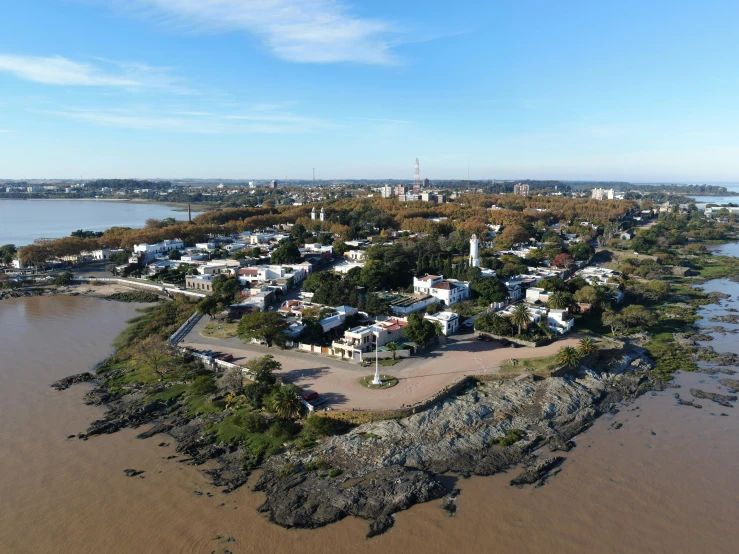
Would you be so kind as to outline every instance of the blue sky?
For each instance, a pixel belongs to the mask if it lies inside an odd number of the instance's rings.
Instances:
[[[422,176],[432,179],[466,178],[469,163],[471,178],[540,178],[700,182],[739,181],[739,2],[734,1],[528,0],[459,1],[311,0],[37,0],[2,3],[0,18],[0,178],[78,177],[137,177],[310,178],[313,166],[319,178],[412,178],[414,158],[420,157]]]

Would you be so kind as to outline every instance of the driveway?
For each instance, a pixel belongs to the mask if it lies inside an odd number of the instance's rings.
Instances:
[[[422,402],[465,375],[481,375],[498,373],[501,363],[512,358],[521,359],[540,357],[555,354],[562,346],[577,346],[579,337],[573,336],[539,348],[518,348],[502,347],[496,342],[477,341],[472,333],[451,337],[446,344],[404,360],[391,367],[380,367],[380,372],[397,377],[400,383],[391,389],[373,390],[361,386],[358,381],[361,377],[374,374],[374,367],[362,367],[356,364],[296,350],[282,350],[254,344],[245,344],[238,338],[218,339],[201,336],[200,332],[210,320],[206,317],[201,320],[185,338],[181,345],[232,353],[236,363],[243,365],[249,358],[271,353],[283,366],[278,373],[284,381],[298,385],[304,390],[319,392],[327,401],[321,406],[341,410],[359,409],[370,410],[396,409]]]

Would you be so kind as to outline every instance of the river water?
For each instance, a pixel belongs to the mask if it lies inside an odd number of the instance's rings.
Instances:
[[[123,226],[135,228],[142,227],[147,218],[162,219],[170,217],[182,220],[187,219],[187,212],[169,205],[158,204],[96,200],[49,200],[33,199],[29,200],[4,199],[0,201],[0,245],[13,244],[20,246],[30,244],[37,238],[55,238],[66,236],[78,229],[102,231],[114,226]]]
[[[136,429],[83,441],[66,437],[82,430],[104,410],[82,404],[85,384],[59,393],[48,386],[54,380],[88,368],[109,353],[112,339],[135,313],[135,306],[93,299],[57,296],[0,301],[0,495],[0,552],[149,553],[240,553],[331,552],[372,553],[521,552],[614,553],[643,552],[726,553],[739,551],[739,418],[734,410],[700,399],[703,409],[675,405],[674,390],[643,397],[617,414],[604,417],[577,439],[578,447],[566,455],[563,471],[541,489],[508,487],[511,474],[459,480],[458,514],[450,518],[435,501],[396,515],[396,526],[384,536],[366,540],[367,522],[351,519],[314,531],[282,529],[267,522],[256,510],[264,498],[246,486],[227,496],[210,487],[199,469],[164,458],[175,454],[173,446],[157,446],[168,437],[136,440]],[[717,380],[703,374],[682,374],[678,379],[680,394],[689,399],[690,386],[718,392]],[[739,300],[739,285],[726,281],[714,285]],[[143,478],[124,476],[125,468],[144,469]],[[624,424],[618,431],[611,425],[617,421]]]

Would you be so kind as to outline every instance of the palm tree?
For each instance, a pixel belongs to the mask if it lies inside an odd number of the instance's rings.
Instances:
[[[396,359],[396,351],[400,349],[400,347],[396,342],[391,342],[385,345],[393,354],[393,359]]]
[[[547,306],[551,309],[564,309],[568,307],[572,302],[572,298],[570,294],[565,292],[560,291],[556,291],[551,294],[547,302]]]
[[[523,329],[528,327],[532,320],[530,314],[529,314],[527,305],[524,303],[520,303],[512,308],[510,318],[512,323],[518,327],[518,334],[520,335]]]
[[[579,352],[583,357],[597,350],[597,346],[591,337],[585,337],[580,340]]]
[[[287,419],[294,419],[300,416],[302,405],[299,397],[295,389],[289,386],[284,386],[277,390],[274,396],[274,408],[275,412],[280,418]]]
[[[564,365],[569,368],[575,368],[579,363],[581,358],[581,354],[576,348],[567,346],[560,349],[557,355],[556,360],[558,364]]]

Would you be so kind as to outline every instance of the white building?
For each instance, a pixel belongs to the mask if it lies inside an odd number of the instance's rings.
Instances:
[[[456,313],[449,311],[444,311],[434,314],[426,314],[423,318],[434,322],[439,323],[442,331],[443,335],[447,336],[457,331],[459,327],[459,317]]]
[[[142,243],[135,245],[133,250],[135,254],[143,254],[148,257],[149,256],[162,253],[167,253],[172,250],[180,250],[184,248],[184,242],[180,239],[174,239],[172,240],[166,240],[153,244]]]
[[[419,279],[414,276],[414,292],[420,294],[424,294],[432,296],[447,306],[466,300],[470,297],[470,292],[469,283],[452,279],[446,280],[441,276],[427,275]]]
[[[470,246],[469,267],[479,267],[480,263],[479,258],[479,245],[478,240],[476,234],[473,234],[470,240]]]
[[[592,191],[592,198],[599,200],[613,200],[615,197],[615,193],[614,189],[594,188]]]
[[[349,250],[344,254],[349,260],[354,261],[364,261],[366,257],[366,251],[362,250]]]

